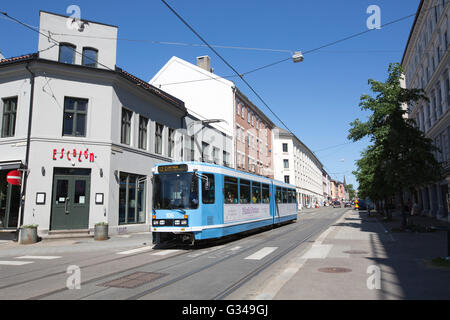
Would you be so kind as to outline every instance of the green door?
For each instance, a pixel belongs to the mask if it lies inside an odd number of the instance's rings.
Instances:
[[[88,229],[89,225],[89,214],[90,176],[84,175],[55,175],[54,177],[52,203],[52,207],[51,230],[63,230]]]

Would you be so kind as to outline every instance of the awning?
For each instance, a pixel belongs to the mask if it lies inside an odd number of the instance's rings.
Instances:
[[[0,162],[0,170],[9,170],[18,169],[23,167],[22,161],[10,161],[8,162]]]

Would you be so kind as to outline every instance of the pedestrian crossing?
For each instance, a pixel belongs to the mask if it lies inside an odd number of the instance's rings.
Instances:
[[[21,266],[31,264],[35,262],[34,260],[41,260],[39,261],[46,260],[54,260],[62,258],[63,257],[57,256],[23,256],[19,257],[15,257],[14,260],[0,260],[0,266]],[[21,260],[25,260],[26,261],[21,261]]]
[[[10,260],[0,260],[0,266],[25,266],[40,261],[51,261],[61,259],[61,256],[48,256],[29,255],[23,256],[16,257]],[[187,256],[190,258],[194,258],[202,256],[207,256],[210,258],[216,258],[225,255],[231,255],[246,249],[240,246],[231,246],[227,248],[223,245],[212,248],[192,253]],[[244,260],[255,261],[262,260],[276,251],[279,247],[264,247],[252,253],[244,258]],[[145,246],[147,247],[142,247],[115,253],[118,255],[130,255],[154,250],[152,246]],[[171,249],[173,250],[159,250],[154,252],[150,252],[150,255],[155,256],[168,256],[183,251],[181,250]]]

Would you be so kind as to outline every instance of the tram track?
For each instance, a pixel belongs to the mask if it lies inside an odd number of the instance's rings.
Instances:
[[[315,235],[326,229],[336,221],[340,216],[334,219],[324,227],[322,226],[316,229],[301,240],[296,242],[271,259],[228,287],[213,298],[213,300],[220,300],[229,295],[258,274],[269,267],[278,260],[292,251]],[[275,239],[281,237],[277,234],[262,242],[254,245],[234,254],[230,255],[198,268],[167,281],[147,290],[146,290],[127,298],[127,300],[137,300],[143,297],[156,292],[161,289],[165,288],[184,280],[194,275],[220,264],[246,252],[268,243]],[[281,236],[284,237],[294,231],[302,231],[297,228],[284,232]]]
[[[184,245],[170,245],[156,249],[157,250],[172,249],[184,249],[184,252],[182,252],[150,262],[145,263],[98,277],[90,279],[81,283],[81,285],[84,285],[96,282],[105,279],[140,268],[162,262],[185,255],[189,255],[193,252],[225,242],[230,242],[230,240],[224,240],[220,239],[216,242],[205,245],[201,245],[195,249]],[[118,257],[83,266],[79,266],[82,270],[88,268],[132,258],[137,256],[148,255],[148,251],[144,252],[140,252],[121,257]],[[41,280],[64,274],[66,274],[66,270],[64,270],[38,277],[14,283],[0,287],[0,290],[19,286],[27,283]],[[69,290],[66,288],[62,288],[39,295],[28,298],[27,300],[38,300]],[[245,237],[241,237],[240,239],[249,239],[261,237],[264,237],[265,233],[263,232],[259,232]],[[195,257],[186,260],[182,263],[189,263],[199,257]],[[58,265],[61,266],[65,266],[68,264],[66,263]],[[81,261],[87,261],[91,259],[84,259]],[[73,261],[73,263],[79,263],[79,259],[78,261]],[[38,270],[30,271],[31,272],[35,272]],[[109,254],[104,256],[111,255]]]
[[[311,227],[312,220],[303,220],[303,225],[299,227],[297,224],[293,224],[275,228],[282,231],[268,237],[266,232],[259,232],[243,237],[239,237],[238,241],[243,240],[249,240],[263,238],[263,240],[243,250],[198,268],[174,278],[154,287],[127,298],[127,300],[135,300],[169,286],[200,272],[209,269],[238,255],[271,242],[275,239],[289,234],[295,231],[301,231]],[[228,287],[212,299],[222,299],[253,278],[262,271],[306,241],[320,231],[320,228],[301,240],[292,245],[281,253],[236,282]],[[145,267],[166,262],[171,259],[179,258],[200,250],[211,247],[217,246],[218,242],[212,245],[202,246],[199,248],[187,249],[183,247],[185,251],[153,261],[144,263],[87,280],[81,283],[81,286],[94,283]],[[66,271],[61,271],[0,287],[0,290],[22,285],[31,282],[66,274]],[[84,269],[88,268],[132,258],[138,256],[149,254],[148,251],[115,258],[80,267]],[[28,298],[28,300],[37,300],[47,298],[58,294],[68,290],[65,287]],[[202,257],[202,255],[181,261],[181,264],[188,264]],[[181,246],[170,246],[162,249],[179,249]],[[155,271],[155,272],[167,270],[167,267]],[[236,240],[229,240],[224,243],[232,243]],[[81,298],[82,299],[97,293],[95,293]],[[224,241],[218,240],[219,244]],[[327,227],[332,223],[327,223]],[[87,261],[87,258],[82,261]]]

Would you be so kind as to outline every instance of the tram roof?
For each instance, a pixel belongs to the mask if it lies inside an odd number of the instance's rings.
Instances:
[[[163,166],[167,166],[188,165],[188,172],[192,172],[196,169],[200,171],[207,172],[215,173],[224,174],[241,178],[242,177],[246,179],[252,179],[257,181],[266,183],[273,182],[275,185],[288,188],[296,189],[296,186],[291,184],[287,184],[281,181],[261,176],[227,167],[219,165],[207,163],[197,162],[176,162],[172,163],[166,163],[156,164],[155,167],[154,173],[156,173],[158,167]]]

